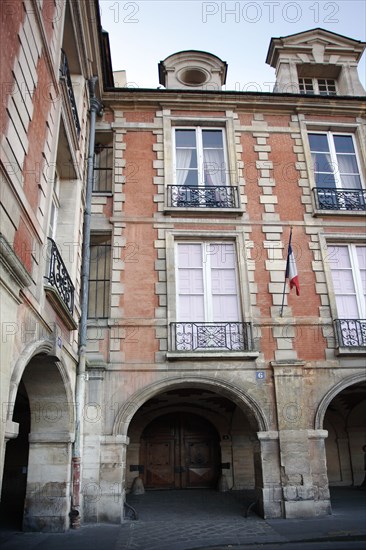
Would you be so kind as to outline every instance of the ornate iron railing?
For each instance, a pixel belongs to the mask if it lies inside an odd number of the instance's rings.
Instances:
[[[238,188],[235,186],[200,186],[168,185],[168,206],[171,207],[219,208],[237,208],[239,203],[238,198]]]
[[[337,340],[339,347],[366,347],[366,320],[354,319],[336,319],[335,322],[335,327]]]
[[[219,350],[240,351],[253,351],[253,336],[251,323],[233,322],[175,322],[171,324],[171,340],[174,352],[175,351]]]
[[[73,311],[74,305],[74,291],[75,289],[57,246],[53,239],[48,238],[49,243],[48,254],[48,272],[45,277],[51,286],[57,290],[65,305],[72,315]]]
[[[345,189],[323,188],[314,188],[316,206],[320,210],[332,210],[361,211],[366,210],[366,191],[361,189]]]
[[[76,130],[77,136],[79,138],[81,128],[78,115],[74,93],[71,79],[67,57],[64,51],[62,49],[61,56],[60,76],[65,80],[68,97],[71,110]]]

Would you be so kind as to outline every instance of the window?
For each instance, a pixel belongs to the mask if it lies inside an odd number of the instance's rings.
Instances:
[[[229,185],[228,166],[226,155],[225,136],[224,130],[219,128],[204,128],[200,127],[188,128],[176,128],[173,131],[174,156],[175,160],[174,173],[175,185],[169,186],[170,200],[170,206],[193,207],[204,207],[221,208],[237,207],[237,189]]]
[[[334,79],[327,79],[299,78],[299,89],[301,94],[315,95],[322,95],[333,96],[337,94],[336,88],[336,84]]]
[[[88,318],[107,318],[109,313],[110,280],[111,260],[111,240],[110,236],[102,235],[91,235],[90,254],[89,288],[88,311]]]
[[[366,246],[351,245],[336,245],[328,246],[328,254],[331,270],[336,301],[338,321],[336,321],[338,336],[342,346],[366,346],[366,307],[365,303],[366,295]]]
[[[57,171],[55,170],[53,185],[52,197],[51,202],[51,210],[49,222],[48,233],[48,237],[54,240],[56,239],[57,216],[60,205],[59,195],[60,193],[60,181],[59,176]]]
[[[112,138],[108,138],[104,137],[105,144],[101,141],[97,141],[94,151],[94,167],[93,188],[93,192],[107,193],[112,191],[113,161],[113,149]]]
[[[177,242],[176,247],[176,283],[177,295],[176,300],[177,322],[172,324],[173,334],[173,344],[178,351],[192,351],[206,349],[233,350],[248,350],[250,346],[249,329],[249,323],[242,323],[240,300],[238,290],[235,245],[229,242]]]
[[[309,133],[309,140],[316,186],[316,191],[317,205],[320,209],[341,210],[365,210],[365,193],[362,188],[360,172],[355,148],[352,135],[342,134],[335,134],[328,132],[326,133]]]

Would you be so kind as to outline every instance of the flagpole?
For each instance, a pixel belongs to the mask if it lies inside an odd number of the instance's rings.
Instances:
[[[292,232],[293,226],[291,226],[290,229],[290,234],[288,246],[286,263],[285,276],[283,290],[282,301],[280,313],[280,317],[284,316],[283,315],[284,304],[286,288],[286,284],[287,274],[289,265],[289,252],[291,244],[292,236]]]

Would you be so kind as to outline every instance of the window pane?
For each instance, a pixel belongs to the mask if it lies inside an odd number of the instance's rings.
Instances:
[[[196,146],[196,133],[194,129],[176,129],[175,131],[176,147],[188,147],[195,148]]]
[[[223,144],[222,131],[220,130],[204,130],[202,131],[202,135],[203,147],[206,148],[223,148]]]
[[[336,168],[337,168],[333,162],[332,164],[331,158],[329,154],[321,153],[313,153],[312,156],[314,166],[314,170],[317,172],[328,172],[333,173]]]
[[[317,187],[324,188],[335,188],[335,179],[333,174],[321,173],[315,173],[315,178]]]
[[[337,158],[338,166],[340,173],[355,174],[359,174],[357,162],[355,155],[337,154]]]
[[[340,135],[336,135],[334,136],[334,140],[335,148],[337,153],[355,153],[354,149],[352,136]]]
[[[349,176],[342,175],[341,177],[342,183],[342,187],[345,189],[354,189],[356,190],[361,189],[361,181],[359,175]]]
[[[323,134],[309,134],[309,139],[311,151],[328,152],[329,150],[327,136]]]

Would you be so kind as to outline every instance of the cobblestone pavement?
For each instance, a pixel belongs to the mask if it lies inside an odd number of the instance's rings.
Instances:
[[[138,511],[138,521],[129,520],[120,525],[84,525],[78,530],[61,534],[51,533],[25,533],[4,529],[0,531],[0,546],[2,550],[242,550],[260,549],[269,550],[285,549],[290,550],[353,550],[366,548],[366,491],[343,487],[332,490],[333,515],[303,520],[263,520],[251,512],[245,517],[254,496],[247,492],[220,493],[213,491],[196,490],[186,491],[151,491],[139,496],[128,495],[128,503]]]

